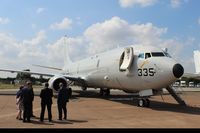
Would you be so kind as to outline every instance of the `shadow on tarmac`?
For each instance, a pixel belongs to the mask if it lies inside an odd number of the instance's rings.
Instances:
[[[99,95],[99,91],[98,90],[90,91],[75,91],[77,90],[73,91],[73,96],[72,94],[71,100],[79,100],[80,97],[91,98],[99,98],[112,101],[130,105],[133,106],[137,106],[137,102],[136,99],[134,100],[133,95],[121,92],[112,92],[112,95],[110,96],[105,96],[103,97]],[[151,100],[150,106],[149,108],[153,110],[162,111],[168,111],[182,113],[196,115],[200,115],[200,107],[195,107],[189,106],[189,105],[185,107],[175,103],[169,103],[157,101],[153,100],[153,98],[149,99]],[[88,122],[86,121],[72,120],[67,122],[64,124],[69,124],[73,122]],[[8,93],[6,94],[9,95],[15,95],[15,93],[12,94]],[[56,124],[56,122],[61,124],[64,122],[60,122],[54,121]],[[5,95],[5,92],[4,94],[0,94],[1,95]],[[35,122],[36,124],[38,123],[36,122]]]
[[[149,108],[153,110],[162,111],[167,111],[181,113],[196,115],[200,115],[200,107],[193,107],[189,105],[185,106],[181,106],[177,103],[169,103],[158,101],[153,100],[153,98],[150,98],[150,106]],[[109,96],[107,96],[103,97],[99,95],[98,91],[89,91],[83,92],[85,91],[75,92],[80,94],[78,95],[80,96],[73,96],[77,98],[79,97],[96,98],[101,98],[107,100],[113,101],[114,102],[118,102],[124,104],[132,105],[133,106],[137,106],[137,101],[136,96],[134,99],[134,96],[130,94],[116,94]]]
[[[49,125],[62,124],[66,125],[67,124],[82,123],[89,122],[85,120],[70,120],[72,119],[64,120],[60,121],[62,120],[52,120],[52,122],[48,122],[48,119],[46,119],[42,122],[40,122],[38,118],[34,118],[36,119],[31,119],[31,122],[29,123],[34,124],[38,125],[36,124],[41,125]]]

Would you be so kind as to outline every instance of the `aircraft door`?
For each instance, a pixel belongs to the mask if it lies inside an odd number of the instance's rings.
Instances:
[[[121,56],[120,61],[120,66],[119,67],[120,71],[127,71],[125,70],[130,69],[131,66],[133,61],[134,56],[134,52],[132,47],[128,47],[130,48],[125,48],[125,49]]]

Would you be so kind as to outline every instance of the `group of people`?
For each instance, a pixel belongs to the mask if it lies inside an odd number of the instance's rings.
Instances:
[[[33,106],[34,94],[32,84],[29,80],[25,85],[20,87],[19,90],[16,95],[16,102],[18,113],[16,119],[21,120],[23,120],[23,122],[30,122],[31,117],[35,117],[33,114]],[[67,102],[69,102],[69,99],[72,93],[72,90],[62,83],[60,83],[59,86],[60,87],[58,93],[57,101],[58,115],[58,120],[62,120],[63,119],[67,120]],[[41,106],[40,121],[43,122],[44,120],[45,109],[47,106],[48,114],[48,119],[50,123],[52,120],[52,112],[51,110],[53,102],[52,103],[53,94],[53,90],[49,88],[49,84],[45,82],[44,89],[41,90],[40,94],[41,102]],[[64,117],[62,117],[62,112],[64,112]],[[22,116],[22,112],[23,114],[23,119]]]
[[[34,94],[32,86],[32,84],[29,80],[25,85],[20,87],[19,91],[17,93],[16,97],[16,101],[18,112],[16,119],[23,120],[23,123],[24,122],[30,122],[30,118],[32,117],[36,117],[33,114],[33,108]],[[22,118],[22,111],[23,113],[23,119]]]

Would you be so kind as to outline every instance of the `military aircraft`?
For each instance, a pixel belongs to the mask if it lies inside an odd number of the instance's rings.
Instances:
[[[181,77],[191,78],[200,80],[200,51],[196,50],[193,52],[194,63],[195,67],[195,73],[183,73],[185,74]]]
[[[49,74],[33,72],[22,71],[8,70],[1,69],[0,71],[15,72],[22,72],[34,74],[38,75],[51,76],[49,82],[50,86],[54,91],[58,91],[59,87],[59,83],[67,84],[70,80],[75,84],[81,86],[85,91],[88,87],[95,88],[100,88],[100,93],[103,95],[110,95],[110,89],[117,89],[122,90],[129,93],[136,93],[140,96],[138,99],[138,106],[143,107],[148,107],[150,103],[149,97],[159,92],[164,88],[166,88],[172,96],[176,99],[178,103],[182,105],[186,105],[186,103],[178,96],[174,90],[171,85],[184,74],[184,69],[182,65],[178,63],[168,54],[167,49],[163,49],[156,47],[151,46],[135,45],[129,45],[131,46],[121,47],[102,53],[98,54],[76,62],[72,62],[68,54],[65,58],[65,64],[63,69],[49,67],[43,66],[38,66],[50,69],[55,69],[61,72],[57,75]],[[66,46],[66,53],[68,53],[68,46]]]
[[[195,52],[194,50],[194,60],[196,72],[196,74],[200,74],[200,51],[196,50]]]

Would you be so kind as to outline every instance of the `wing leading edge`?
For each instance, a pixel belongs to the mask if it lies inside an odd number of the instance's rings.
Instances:
[[[24,71],[16,70],[4,69],[0,69],[0,71],[4,72],[17,73],[26,73],[34,75],[43,76],[52,77],[57,76],[55,74],[43,73],[38,72]],[[71,81],[77,82],[78,84],[85,85],[85,80],[80,77],[76,76],[62,74],[58,75],[61,76]]]
[[[36,75],[42,76],[53,77],[54,75],[53,74],[43,73],[36,72],[26,71],[15,70],[5,69],[0,69],[0,71],[5,72],[18,73],[26,73]]]

